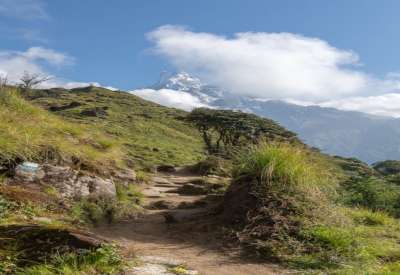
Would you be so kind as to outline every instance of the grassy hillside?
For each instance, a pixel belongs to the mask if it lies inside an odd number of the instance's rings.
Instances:
[[[111,138],[125,154],[124,160],[131,160],[134,166],[146,167],[161,164],[168,164],[179,165],[193,163],[201,159],[204,153],[203,143],[197,131],[181,120],[187,114],[182,111],[165,107],[146,101],[128,93],[111,91],[103,88],[92,87],[67,90],[61,89],[39,90],[31,91],[27,97],[34,104],[42,107],[70,122],[84,124]]]
[[[73,162],[75,160],[90,166],[96,166],[119,165],[119,160],[123,154],[119,142],[111,139],[109,135],[90,125],[78,124],[69,122],[27,102],[19,96],[14,89],[9,89],[0,92],[0,164],[5,166],[16,161],[25,160],[43,160],[48,159],[59,161]]]
[[[394,161],[378,163],[373,168],[354,158],[331,157],[310,148],[297,139],[295,135],[269,120],[262,120],[252,115],[228,111],[205,110],[211,117],[206,116],[200,122],[209,123],[212,117],[211,137],[215,138],[221,133],[226,134],[225,127],[236,130],[238,121],[262,126],[262,137],[249,141],[245,138],[249,131],[244,130],[243,141],[233,147],[227,146],[226,150],[232,150],[231,154],[206,156],[202,134],[187,122],[188,113],[148,102],[130,94],[94,87],[67,90],[63,89],[33,90],[22,96],[11,87],[0,92],[0,168],[24,160],[61,162],[97,173],[104,173],[115,168],[132,167],[136,169],[150,169],[159,164],[185,165],[200,162],[197,166],[198,170],[232,176],[233,180],[225,195],[221,212],[224,230],[230,226],[233,238],[248,251],[264,259],[277,261],[307,274],[400,274],[400,182],[399,163]],[[0,223],[20,223],[31,222],[36,217],[48,217],[62,226],[78,221],[93,220],[93,216],[103,218],[103,214],[112,209],[115,215],[130,214],[140,199],[140,193],[131,185],[126,191],[121,184],[117,186],[117,199],[110,201],[96,201],[84,200],[74,203],[67,214],[60,206],[57,195],[51,190],[29,190],[24,186],[0,185]],[[0,259],[9,258],[9,251],[0,250]],[[216,123],[216,112],[221,115],[221,123]],[[0,264],[0,272],[9,266]],[[91,269],[93,263],[81,267]],[[233,126],[226,121],[232,117]]]

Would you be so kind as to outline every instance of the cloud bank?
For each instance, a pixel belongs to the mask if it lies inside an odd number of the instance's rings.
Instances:
[[[228,37],[207,33],[197,33],[179,26],[171,26],[167,25],[158,28],[148,34],[148,39],[154,43],[153,52],[166,58],[179,70],[183,70],[198,76],[208,83],[219,86],[235,94],[266,99],[274,99],[312,103],[317,105],[330,106],[346,110],[357,110],[370,113],[394,116],[400,116],[400,111],[396,108],[381,103],[392,101],[400,90],[399,77],[395,74],[390,74],[384,79],[377,78],[362,71],[358,55],[354,51],[339,49],[320,39],[289,33],[256,33],[252,32],[238,33],[232,37]]]
[[[186,92],[167,89],[154,90],[152,89],[137,89],[139,90],[130,91],[130,93],[159,104],[164,106],[176,108],[185,110],[189,111],[197,107],[208,107],[204,104],[198,98]]]

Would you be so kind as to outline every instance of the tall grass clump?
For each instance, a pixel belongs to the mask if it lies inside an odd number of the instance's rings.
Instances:
[[[240,242],[261,257],[280,259],[296,253],[300,253],[303,248],[301,232],[304,228],[312,226],[327,218],[327,213],[332,213],[333,206],[330,197],[334,195],[335,182],[330,176],[328,167],[316,156],[301,147],[288,144],[275,144],[261,143],[240,154],[237,158],[233,173],[234,179],[225,196],[224,217],[230,222],[235,224],[238,231]]]

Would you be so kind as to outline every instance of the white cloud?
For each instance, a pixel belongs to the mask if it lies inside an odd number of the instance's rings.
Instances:
[[[148,34],[148,38],[154,43],[153,51],[166,58],[179,69],[198,76],[207,82],[221,87],[235,94],[270,100],[275,99],[283,100],[302,105],[317,105],[347,110],[361,111],[366,113],[400,117],[400,73],[389,73],[385,78],[379,78],[362,71],[358,56],[355,52],[336,48],[323,40],[290,33],[256,33],[252,32],[238,33],[232,37],[228,37],[207,33],[199,33],[193,32],[183,27],[166,25],[158,28]]]
[[[376,95],[378,96],[356,97],[352,97],[343,99],[324,102],[317,104],[323,107],[331,107],[343,110],[352,111],[359,111],[375,115],[389,116],[394,117],[400,118],[400,94],[394,93],[388,93],[390,94]]]
[[[354,52],[337,49],[322,40],[289,33],[238,33],[232,38],[225,37],[207,33],[197,33],[189,31],[182,27],[170,26],[163,26],[148,34],[149,39],[155,43],[154,51],[159,54],[166,57],[181,70],[198,75],[209,83],[218,85],[235,93],[250,96],[276,99],[291,98],[301,98],[307,100],[324,100],[357,94],[368,88],[370,77],[364,73],[355,69],[358,65],[358,57]]]
[[[177,108],[189,111],[197,107],[204,107],[208,106],[204,104],[198,98],[186,92],[167,89],[154,90],[152,89],[140,89],[136,90],[130,91],[130,93],[141,97],[147,100],[152,101],[164,106]]]
[[[364,94],[369,95],[375,93],[396,91],[400,89],[399,80],[390,76],[383,80],[375,78],[361,71],[358,56],[355,52],[335,48],[322,40],[289,33],[239,33],[230,38],[207,33],[196,33],[179,26],[163,26],[148,34],[148,38],[155,43],[154,51],[170,60],[177,68],[199,76],[207,82],[220,86],[234,93],[260,98],[303,100],[317,102]]]
[[[71,63],[73,59],[67,55],[53,50],[39,47],[33,47],[24,52],[18,51],[0,51],[0,71],[3,71],[3,74],[6,74],[11,82],[18,82],[21,77],[25,71],[34,74],[38,74],[49,75],[49,74],[42,65],[44,64],[60,66],[65,65]]]
[[[15,18],[27,20],[36,19],[48,19],[49,17],[45,9],[45,3],[41,0],[0,0],[0,15],[11,17],[15,17]]]
[[[58,52],[51,49],[48,49],[40,47],[31,47],[25,52],[19,52],[18,54],[23,57],[24,57],[28,60],[33,61],[40,60],[40,59],[44,60],[50,64],[55,65],[65,65],[70,64],[73,62],[73,58],[63,53]]]
[[[47,65],[59,67],[73,64],[74,60],[75,59],[66,54],[58,52],[54,50],[40,47],[32,47],[25,51],[0,51],[0,76],[6,76],[11,83],[17,84],[25,71],[32,74],[36,74],[50,76],[50,80],[40,85],[41,88],[63,87],[68,89],[80,87],[92,86],[101,86],[98,82],[79,82],[71,81],[52,75],[47,69],[45,65]],[[115,87],[105,87],[112,90],[117,90]]]

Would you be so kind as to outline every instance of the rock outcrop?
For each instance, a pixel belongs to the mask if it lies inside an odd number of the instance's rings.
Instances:
[[[11,181],[16,184],[30,184],[35,183],[54,187],[63,198],[77,198],[86,197],[90,195],[99,196],[110,196],[112,197],[116,196],[116,189],[113,180],[109,179],[104,179],[97,176],[81,174],[81,173],[67,166],[58,166],[47,164],[38,167],[38,169],[34,171],[27,171],[20,165],[16,167],[14,179]],[[129,175],[123,174],[118,174],[120,178],[127,180]],[[128,179],[132,181],[134,173]]]

